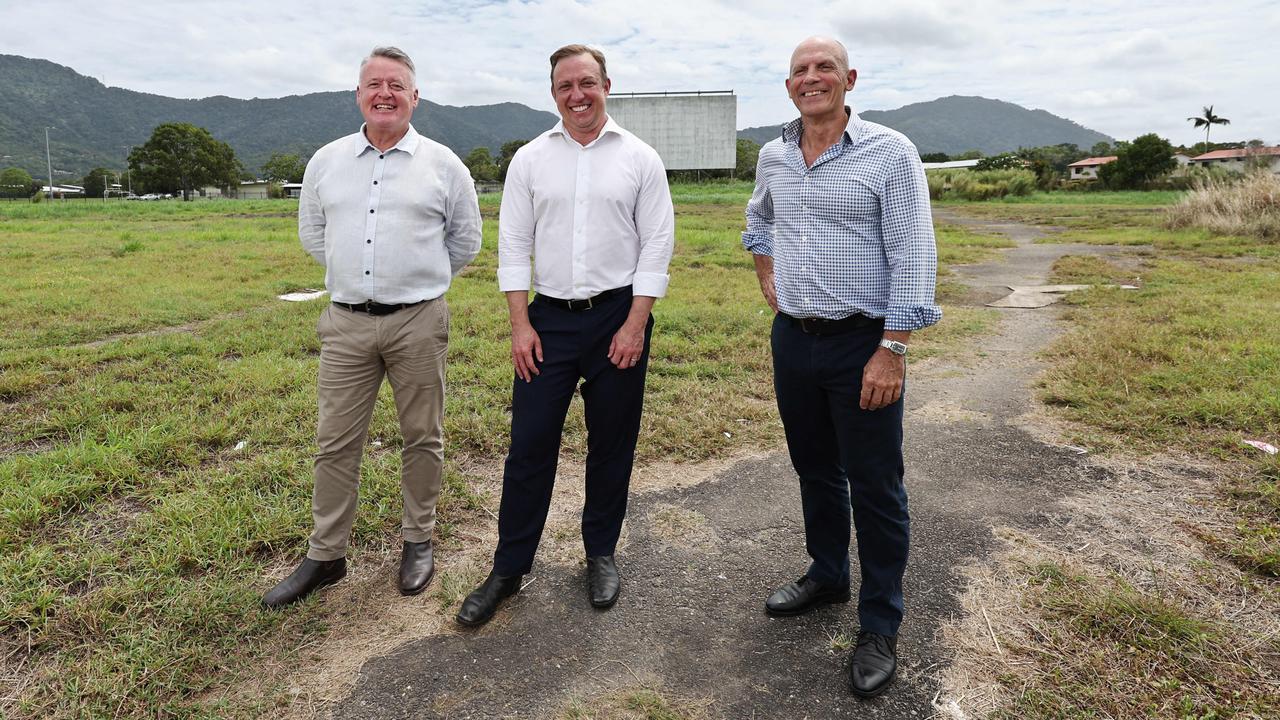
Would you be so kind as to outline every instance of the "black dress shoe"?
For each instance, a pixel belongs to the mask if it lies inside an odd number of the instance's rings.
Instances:
[[[806,575],[794,582],[788,583],[774,591],[766,601],[766,613],[775,616],[793,616],[800,615],[827,604],[848,602],[851,597],[849,585],[826,585],[815,582]]]
[[[590,601],[594,607],[602,609],[611,607],[617,600],[620,589],[620,577],[613,555],[587,557],[588,588]]]
[[[870,698],[882,694],[888,687],[896,671],[896,637],[891,637],[867,631],[859,632],[855,649],[851,658],[849,672],[849,681],[852,692],[859,697]]]
[[[264,595],[261,605],[268,609],[278,609],[303,599],[319,588],[336,583],[346,575],[345,557],[327,561],[320,561],[305,557],[299,567],[289,576]]]
[[[518,593],[520,589],[522,576],[503,577],[492,572],[484,582],[467,596],[456,616],[456,621],[465,626],[478,626],[490,621],[502,600]]]
[[[399,573],[399,588],[402,595],[416,595],[422,592],[430,583],[433,578],[435,570],[432,542],[428,540],[420,543],[404,542]]]

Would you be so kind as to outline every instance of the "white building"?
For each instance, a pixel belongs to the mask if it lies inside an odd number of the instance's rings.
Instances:
[[[1190,165],[1194,167],[1216,167],[1235,172],[1245,172],[1253,167],[1264,167],[1274,174],[1280,174],[1280,146],[1246,148],[1211,151],[1190,159]]]
[[[1084,159],[1068,165],[1070,171],[1069,180],[1093,180],[1098,178],[1098,169],[1102,166],[1116,160],[1118,156],[1103,156],[1101,157],[1092,157]]]

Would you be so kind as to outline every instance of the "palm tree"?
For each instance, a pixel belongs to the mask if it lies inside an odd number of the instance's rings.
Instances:
[[[1213,111],[1213,106],[1211,105],[1203,108],[1203,116],[1198,116],[1188,117],[1187,120],[1194,122],[1194,128],[1205,127],[1206,131],[1206,135],[1205,148],[1207,153],[1211,148],[1209,141],[1209,131],[1212,125],[1219,124],[1225,125],[1230,123],[1229,119],[1215,115]]]

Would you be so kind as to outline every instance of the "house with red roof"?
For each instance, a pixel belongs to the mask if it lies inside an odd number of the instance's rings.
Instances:
[[[1116,160],[1118,156],[1103,156],[1086,158],[1068,165],[1070,171],[1069,180],[1092,180],[1098,178],[1098,169],[1103,165],[1107,164]]]
[[[1280,146],[1264,146],[1210,151],[1190,159],[1191,167],[1216,167],[1235,172],[1245,172],[1254,167],[1264,167],[1274,174],[1280,174]]]

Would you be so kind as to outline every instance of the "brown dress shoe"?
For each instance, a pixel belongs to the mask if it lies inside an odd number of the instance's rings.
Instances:
[[[303,599],[318,589],[337,582],[346,575],[345,557],[329,561],[320,561],[305,557],[299,567],[289,576],[265,594],[261,602],[263,607],[270,609],[278,609]]]
[[[399,588],[402,595],[416,595],[422,592],[430,583],[434,576],[435,569],[432,542],[428,540],[420,543],[404,542],[403,547],[399,573]]]

